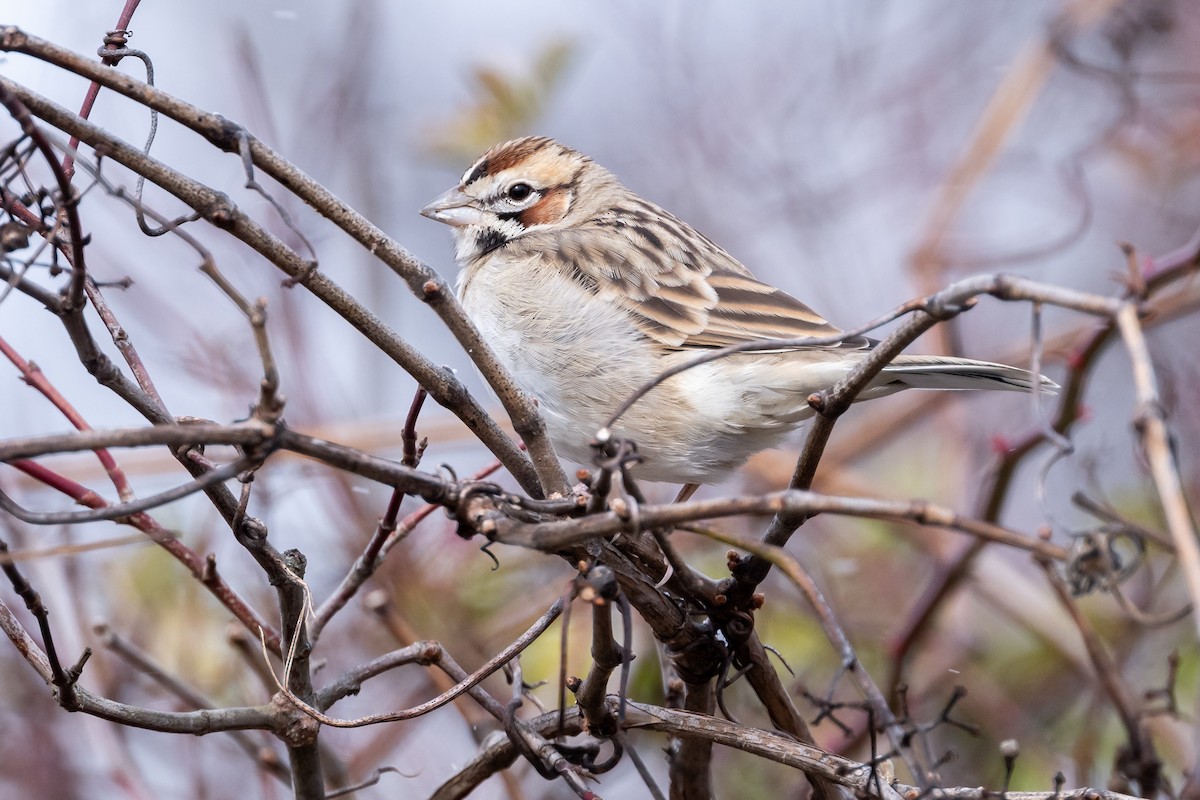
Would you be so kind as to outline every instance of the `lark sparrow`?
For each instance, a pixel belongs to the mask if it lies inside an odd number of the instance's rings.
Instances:
[[[706,350],[749,340],[837,335],[841,331],[785,292],[756,280],[741,263],[692,227],[625,188],[612,174],[584,155],[545,137],[526,137],[491,147],[465,172],[459,185],[428,204],[420,213],[453,228],[459,266],[458,293],[467,314],[520,385],[537,399],[557,452],[579,463],[591,463],[589,442],[621,401],[659,372]],[[787,433],[814,413],[806,401],[811,393],[831,386],[864,358],[873,341],[853,336],[835,344],[735,355],[691,369],[661,384],[624,414],[612,433],[634,439],[645,460],[634,472],[643,479],[681,483],[717,483],[758,451],[778,445]],[[999,364],[955,358],[899,356],[858,399],[875,398],[907,388],[1030,390],[1034,376],[1027,371]]]

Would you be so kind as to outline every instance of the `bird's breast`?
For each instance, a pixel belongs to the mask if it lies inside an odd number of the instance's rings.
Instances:
[[[642,337],[622,309],[598,297],[537,255],[523,259],[491,259],[462,273],[459,290],[464,309],[517,381],[539,400],[550,424],[582,426],[603,420],[614,406],[659,370],[657,351]]]
[[[593,456],[588,444],[619,404],[668,367],[693,354],[668,351],[645,337],[622,309],[536,258],[521,261],[499,259],[467,271],[460,277],[459,292],[465,310],[517,382],[537,399],[558,453],[583,465],[591,462]],[[732,361],[706,365],[666,381],[629,409],[614,428],[617,434],[635,439],[645,459],[637,473],[648,479],[683,482],[715,480],[744,461],[751,452],[774,444],[790,425],[771,420],[765,423],[746,406],[747,379]]]

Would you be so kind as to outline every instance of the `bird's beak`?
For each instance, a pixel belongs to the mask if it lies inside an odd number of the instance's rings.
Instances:
[[[454,188],[448,191],[431,202],[421,209],[420,214],[428,218],[456,227],[478,224],[483,224],[487,219],[486,213],[474,205],[474,199],[458,189]]]

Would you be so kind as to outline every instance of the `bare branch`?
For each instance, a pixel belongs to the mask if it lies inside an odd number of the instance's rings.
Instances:
[[[69,312],[82,308],[84,303],[85,285],[87,274],[84,258],[84,236],[78,213],[77,198],[73,193],[68,176],[60,165],[46,136],[34,122],[24,103],[9,88],[16,85],[7,83],[0,84],[0,101],[22,128],[23,133],[33,141],[55,177],[61,197],[61,207],[67,219],[66,230],[69,237],[72,257],[72,271],[70,288],[62,303],[63,310]]]
[[[1171,446],[1163,409],[1158,397],[1154,372],[1135,306],[1128,304],[1117,314],[1117,323],[1132,362],[1137,404],[1133,424],[1142,437],[1142,443],[1185,577],[1193,609],[1200,609],[1200,542],[1184,496],[1177,465]],[[1200,633],[1200,613],[1193,613],[1193,622]]]
[[[442,706],[474,687],[486,677],[502,667],[536,640],[562,612],[562,601],[553,606],[517,639],[490,659],[481,667],[447,691],[426,702],[408,709],[364,716],[353,720],[345,720],[328,717],[310,705],[303,702],[288,690],[280,687],[289,701],[295,704],[304,713],[321,723],[335,727],[351,728],[414,718],[428,713]],[[343,683],[339,682],[335,694],[354,682],[352,677]],[[331,696],[324,700],[328,706],[335,698]],[[363,676],[369,677],[379,673],[372,672]]]
[[[1144,797],[1154,797],[1160,789],[1161,762],[1139,712],[1134,706],[1133,700],[1122,681],[1116,664],[1088,620],[1079,609],[1066,585],[1050,563],[1038,560],[1060,602],[1067,611],[1083,639],[1091,662],[1098,675],[1100,683],[1119,715],[1126,732],[1129,749],[1128,758],[1119,759],[1118,768],[1125,767],[1125,777],[1137,780]]]
[[[73,689],[74,703],[73,710],[132,727],[163,732],[202,735],[220,731],[257,729],[272,730],[274,721],[278,717],[270,706],[242,708],[237,707],[186,712],[166,712],[136,707],[99,697],[77,685]],[[52,671],[46,656],[27,634],[6,605],[0,601],[0,627],[26,659],[48,683],[52,682]]]
[[[690,521],[748,514],[780,513],[804,515],[832,514],[912,521],[924,525],[948,529],[1043,555],[1053,560],[1064,560],[1068,553],[1062,547],[994,525],[959,515],[953,511],[920,501],[899,501],[831,496],[806,491],[788,490],[760,496],[739,496],[682,504],[641,507],[634,527],[638,530],[675,526]],[[479,500],[474,511],[468,509],[467,516],[477,518],[480,532],[497,541],[551,552],[596,536],[610,536],[630,528],[631,521],[612,511],[577,519],[538,523],[529,523],[488,515],[483,501]]]
[[[96,624],[94,631],[104,645],[130,664],[186,703],[197,708],[216,708],[218,704],[169,673],[149,655],[122,637],[105,624]],[[290,773],[274,752],[266,745],[256,741],[242,730],[230,730],[230,735],[234,742],[260,767],[282,781],[290,786]]]
[[[78,55],[10,26],[0,30],[0,49],[23,52],[79,74],[138,101],[195,130],[224,151],[236,150],[238,136],[247,139],[255,164],[339,226],[399,274],[415,294],[434,309],[476,363],[505,406],[518,433],[535,454],[534,463],[543,482],[543,491],[566,493],[568,486],[533,402],[515,385],[467,318],[442,278],[384,233],[319,184],[236,125],[114,71],[104,69]],[[400,346],[398,337],[376,320],[370,330],[360,327],[376,344],[398,360],[440,402],[456,411],[481,436],[488,431],[471,415],[449,403],[444,381],[422,379],[430,370],[416,352]],[[270,259],[341,313],[351,307],[362,322],[375,318],[329,281],[293,264]],[[69,112],[56,108],[54,124],[95,147],[97,130],[86,131],[90,126],[77,126],[79,131],[67,128]],[[505,448],[498,448],[491,435],[484,440],[519,479],[521,470],[512,468],[524,459]],[[108,153],[115,159],[163,186],[161,180],[127,163],[119,152]],[[209,217],[212,199],[197,205],[179,197]],[[385,347],[380,334],[386,330],[391,347]],[[455,400],[465,403],[461,387]],[[533,487],[522,483],[527,492],[536,493]],[[238,235],[237,224],[230,229]]]

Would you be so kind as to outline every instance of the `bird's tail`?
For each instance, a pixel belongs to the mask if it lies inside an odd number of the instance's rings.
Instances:
[[[901,355],[883,369],[875,384],[880,388],[918,388],[952,390],[987,390],[1032,391],[1036,380],[1041,391],[1052,394],[1059,388],[1058,384],[1046,377],[1018,368],[996,363],[949,357],[910,355]]]

